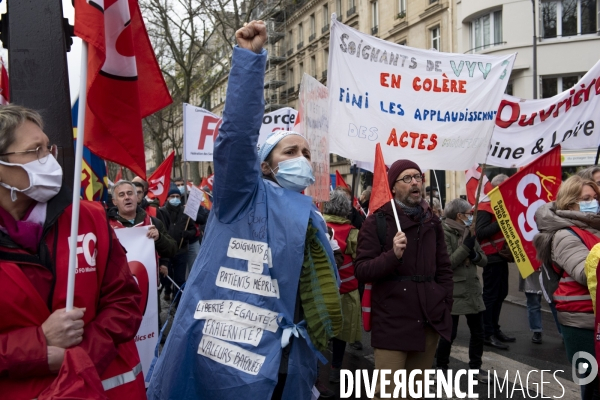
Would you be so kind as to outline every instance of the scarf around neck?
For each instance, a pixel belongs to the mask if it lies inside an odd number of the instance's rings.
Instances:
[[[25,215],[21,220],[17,221],[13,217],[9,212],[0,207],[0,230],[6,234],[17,244],[27,250],[32,252],[36,252],[43,233],[43,225],[46,218],[47,203],[40,203],[36,202],[30,206]]]
[[[463,243],[464,239],[468,236],[469,231],[468,227],[461,222],[458,222],[454,220],[447,218],[444,222],[451,228],[457,230],[461,235],[459,242],[459,245]]]

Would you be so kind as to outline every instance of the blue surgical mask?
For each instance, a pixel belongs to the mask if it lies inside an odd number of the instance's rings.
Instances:
[[[185,194],[185,186],[183,185],[179,185],[181,186],[177,186],[177,187],[182,195]]]
[[[175,207],[180,205],[181,204],[181,200],[178,198],[171,198],[170,200],[169,198],[169,203],[174,206],[175,206]]]
[[[473,215],[468,215],[467,218],[467,220],[463,220],[463,221],[466,226],[471,226],[473,221]]]
[[[595,200],[585,201],[580,201],[579,203],[580,211],[586,213],[590,213],[597,214],[598,212],[599,207],[598,200],[593,199]]]
[[[273,171],[277,181],[282,187],[293,191],[300,192],[304,191],[307,187],[315,182],[315,178],[312,170],[312,166],[306,158],[302,156],[280,162],[279,163],[276,173]]]

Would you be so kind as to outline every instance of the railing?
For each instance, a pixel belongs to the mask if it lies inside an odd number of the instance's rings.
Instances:
[[[469,50],[464,53],[465,54],[472,54],[477,51],[481,49],[484,49],[495,46],[500,45],[506,44],[508,42],[497,42],[489,44],[488,44],[476,47]]]
[[[288,48],[287,54],[288,56],[292,55],[293,51],[293,50],[291,47],[289,50]]]
[[[337,15],[337,20],[340,22],[344,21],[343,20],[343,16],[340,14],[341,15]]]
[[[378,32],[378,26],[373,27],[371,29],[371,33],[372,35],[376,35]]]
[[[312,42],[316,37],[316,33],[314,33],[310,35],[309,38],[309,42]]]
[[[347,12],[347,17],[349,17],[356,13],[356,6],[354,6],[350,8]]]
[[[297,50],[299,50],[304,46],[303,43],[304,42],[299,42],[297,46]]]
[[[322,73],[322,79],[326,79],[327,77],[327,72],[328,72],[326,68]]]
[[[327,24],[326,25],[322,27],[322,33],[324,33],[328,31],[329,31],[330,27],[329,23]]]

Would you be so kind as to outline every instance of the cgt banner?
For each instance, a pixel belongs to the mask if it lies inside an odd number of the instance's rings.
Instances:
[[[554,149],[540,157],[494,189],[489,194],[491,205],[506,241],[507,245],[511,251],[521,274],[524,279],[538,269],[540,265],[536,258],[536,251],[532,242],[535,235],[539,232],[535,220],[535,213],[539,207],[554,200],[562,181],[561,158],[560,146],[556,146]]]
[[[524,100],[505,95],[499,107],[489,153],[486,163],[497,166],[510,168],[524,166],[558,145],[565,149],[597,148],[600,143],[600,60],[574,87],[549,98],[537,100]]]
[[[147,225],[138,227],[115,229],[116,236],[127,252],[127,258],[130,269],[139,286],[142,293],[140,308],[143,312],[143,319],[135,339],[136,344],[143,370],[144,376],[146,376],[154,356],[154,352],[158,338],[158,305],[157,290],[158,286],[157,267],[154,242],[146,236],[147,232]]]
[[[330,120],[335,122],[329,125],[330,151],[352,160],[372,162],[376,144],[380,142],[385,160],[412,159],[423,169],[466,170],[476,163],[485,161],[497,111],[514,63],[515,55],[497,56],[456,54],[416,49],[388,42],[368,35],[346,26],[332,18],[328,74]]]
[[[183,103],[184,145],[184,161],[213,161],[213,157],[214,143],[218,134],[218,130],[222,121],[220,117],[202,108],[185,103]],[[264,115],[259,137],[258,145],[262,145],[269,134],[277,130],[292,130],[296,119],[297,111],[289,107],[285,107]]]

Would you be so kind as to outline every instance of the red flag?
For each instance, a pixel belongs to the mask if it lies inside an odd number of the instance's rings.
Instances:
[[[336,187],[339,186],[344,187],[350,189],[350,188],[347,184],[337,169],[336,171]],[[353,206],[364,215],[364,211],[361,206],[359,200],[354,195],[353,198]]]
[[[65,350],[64,354],[64,358],[57,377],[52,382],[38,397],[39,400],[59,400],[78,399],[101,400],[108,400],[108,396],[106,395],[96,368],[89,356],[82,348],[76,346]]]
[[[301,115],[301,112],[303,108],[301,104],[298,112],[296,117],[295,122],[293,129],[293,131],[302,134],[300,135],[304,135],[304,126]]]
[[[119,169],[116,174],[114,182],[115,183],[121,180],[122,180],[122,167],[119,167]]]
[[[373,175],[373,184],[369,207],[369,213],[371,214],[392,199],[388,181],[386,167],[379,142],[378,144],[377,142]]]
[[[0,84],[0,105],[4,105],[9,104],[10,100],[9,79],[8,74],[3,61],[1,61]]]
[[[511,251],[523,278],[525,278],[541,266],[536,258],[536,251],[532,242],[535,235],[538,231],[534,216],[539,207],[554,200],[562,181],[561,158],[560,145],[555,148],[540,157],[508,179],[490,192],[491,205],[504,235],[508,247]]]
[[[337,169],[336,171],[336,187],[339,186],[341,186],[349,189],[349,187]]]
[[[163,205],[167,197],[171,181],[171,174],[175,153],[173,151],[161,164],[148,179],[148,186],[149,184],[148,195],[149,198],[156,198],[159,200],[159,204]]]
[[[202,183],[201,184],[202,187],[207,186],[210,190],[212,193],[213,187],[214,173],[207,178],[203,179]],[[206,179],[206,184],[205,182]]]
[[[88,43],[87,104],[85,118],[85,136],[84,145],[100,157],[127,167],[138,176],[146,178],[144,146],[141,119],[172,103],[172,101],[157,62],[136,0],[106,0],[99,2],[75,0],[75,34]]]
[[[475,205],[478,184],[481,177],[482,168],[477,164],[465,171],[467,200],[471,205]],[[478,210],[484,210],[493,213],[490,205],[490,201],[488,194],[493,188],[491,183],[485,175],[483,175],[483,179],[480,197],[479,201]]]

